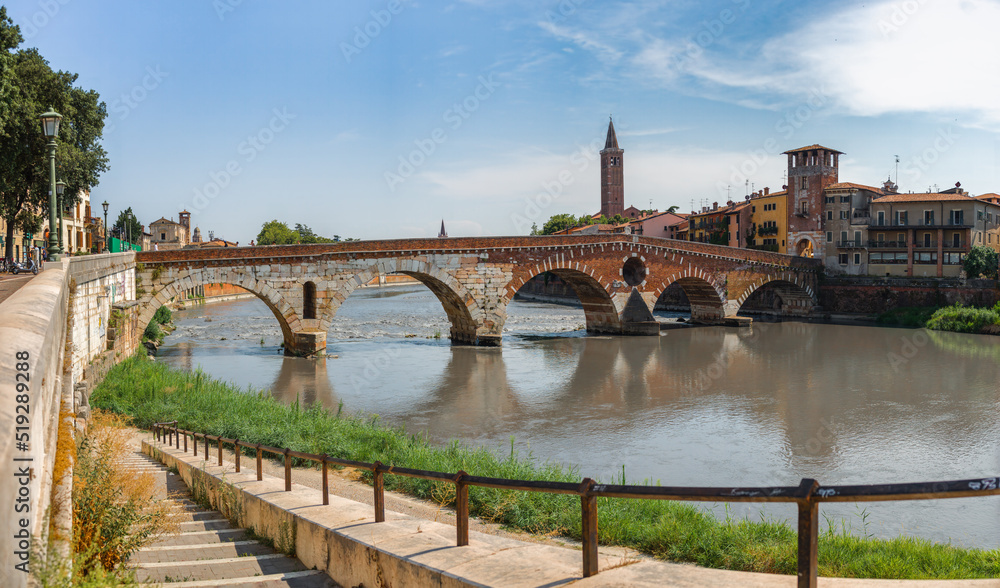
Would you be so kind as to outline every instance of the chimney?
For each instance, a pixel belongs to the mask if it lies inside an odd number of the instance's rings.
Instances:
[[[714,201],[712,210],[717,210],[718,208],[718,202],[715,202]]]
[[[769,193],[769,187],[765,187],[763,190],[763,193],[766,197]]]
[[[727,201],[727,206],[731,206],[730,207],[734,205],[734,202],[732,200],[728,200],[730,201]]]

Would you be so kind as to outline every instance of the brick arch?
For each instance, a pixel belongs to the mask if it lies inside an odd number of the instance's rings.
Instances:
[[[675,283],[682,288],[689,301],[691,308],[691,317],[693,321],[713,321],[724,318],[725,314],[727,298],[724,290],[709,280],[710,275],[699,269],[689,266],[688,268],[676,273],[672,274],[654,290],[657,302],[665,290]]]
[[[179,278],[162,285],[153,292],[142,298],[142,309],[139,313],[139,325],[144,330],[160,307],[168,303],[170,299],[189,289],[213,283],[224,283],[241,287],[254,294],[265,303],[272,312],[279,323],[286,348],[294,345],[294,331],[301,329],[301,322],[293,307],[285,300],[279,292],[266,283],[244,275],[238,279],[229,277],[227,272],[213,272],[212,279],[206,279],[203,271],[196,271],[183,278]]]
[[[540,264],[518,269],[503,290],[502,304],[506,306],[522,286],[538,275],[548,272],[559,277],[571,286],[582,304],[585,315],[587,331],[591,333],[605,333],[622,334],[622,325],[620,312],[606,286],[599,281],[605,276],[598,275],[594,269],[584,264],[561,258],[549,258]],[[610,279],[619,279],[617,274]]]
[[[418,280],[430,289],[439,300],[451,324],[451,340],[456,343],[476,344],[478,340],[477,325],[483,324],[483,313],[480,305],[472,293],[449,273],[440,267],[421,260],[396,260],[381,261],[345,280],[323,313],[321,324],[324,329],[329,329],[336,312],[346,299],[360,286],[379,276],[393,273],[407,275]]]
[[[776,295],[782,300],[782,309],[785,314],[808,314],[814,305],[818,303],[816,294],[810,284],[804,282],[798,275],[791,273],[783,273],[777,276],[767,276],[759,278],[750,284],[736,300],[740,308],[750,297],[754,293],[762,288],[774,288]]]

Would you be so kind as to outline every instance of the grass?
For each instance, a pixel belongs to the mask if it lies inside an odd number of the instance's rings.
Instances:
[[[881,325],[932,329],[931,330],[979,334],[1000,334],[1000,303],[997,303],[993,308],[982,308],[966,306],[959,304],[943,307],[902,307],[880,314],[876,321]]]
[[[92,405],[132,416],[137,426],[148,427],[155,422],[178,419],[182,428],[311,453],[432,470],[515,479],[579,482],[581,477],[575,469],[521,455],[512,448],[502,455],[455,441],[440,447],[424,438],[380,423],[377,416],[368,418],[280,404],[265,392],[246,390],[212,379],[200,372],[185,372],[136,356],[116,366],[92,394]],[[796,532],[782,521],[720,520],[688,503],[600,498],[599,542],[629,546],[664,559],[726,569],[787,574],[796,573]],[[1000,576],[1000,550],[966,549],[916,538],[879,539],[852,535],[847,528],[835,529],[832,523],[820,537],[819,562],[821,575],[866,578],[990,578]],[[530,532],[580,538],[580,505],[578,497],[470,488],[470,513],[483,519]],[[453,498],[453,485],[386,475],[388,488],[448,504]]]

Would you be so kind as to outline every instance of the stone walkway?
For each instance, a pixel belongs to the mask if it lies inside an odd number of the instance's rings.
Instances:
[[[308,569],[297,559],[287,556],[252,538],[245,529],[236,528],[218,511],[203,508],[193,501],[188,489],[180,477],[168,471],[166,467],[139,452],[129,452],[122,460],[131,471],[152,473],[157,481],[157,497],[171,502],[180,528],[180,533],[162,539],[134,554],[128,563],[140,582],[160,583],[179,588],[210,587],[215,586],[269,588],[334,588],[338,586],[324,572]]]
[[[1,303],[23,286],[35,276],[29,273],[16,275],[10,274],[0,274],[0,303]]]

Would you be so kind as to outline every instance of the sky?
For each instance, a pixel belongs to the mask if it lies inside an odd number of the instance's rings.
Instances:
[[[816,143],[842,151],[839,180],[878,186],[891,176],[903,191],[946,189],[958,182],[973,195],[1000,190],[1000,0],[833,2],[754,0],[600,2],[596,0],[318,1],[20,0],[6,3],[9,15],[54,69],[79,73],[78,86],[99,92],[109,111],[103,142],[111,163],[90,198],[110,203],[109,219],[130,205],[143,224],[187,210],[203,233],[247,244],[268,220],[305,224],[321,235],[374,239],[436,237],[442,218],[450,236],[522,235],[557,213],[592,214],[600,209],[599,154],[612,115],[624,158],[626,206],[687,211],[705,204],[741,199],[752,190],[781,188],[787,161],[781,152]]]

